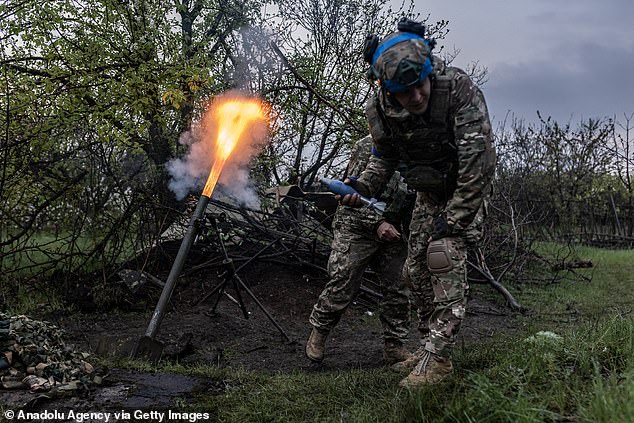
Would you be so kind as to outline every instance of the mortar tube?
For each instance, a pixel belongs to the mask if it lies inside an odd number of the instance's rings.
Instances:
[[[147,328],[145,335],[152,339],[156,336],[167,306],[179,275],[185,262],[190,249],[196,237],[199,226],[198,222],[202,219],[210,198],[202,194],[198,201],[195,211],[190,220],[187,232],[181,243],[179,250],[175,259],[160,297]]]

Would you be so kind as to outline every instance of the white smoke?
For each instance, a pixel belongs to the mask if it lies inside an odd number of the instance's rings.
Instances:
[[[255,188],[249,178],[249,169],[244,167],[234,167],[236,168],[227,169],[231,175],[227,175],[227,179],[231,179],[234,183],[220,185],[219,190],[218,197],[226,197],[218,199],[251,209],[260,209],[260,199]]]
[[[211,169],[212,160],[211,147],[208,147],[203,139],[197,139],[195,129],[182,134],[179,140],[180,144],[189,146],[187,154],[182,158],[176,158],[167,163],[167,168],[172,178],[169,183],[169,188],[174,192],[177,199],[181,200],[191,191],[202,186],[206,179],[209,169]]]
[[[171,176],[169,187],[179,200],[183,198],[192,191],[201,191],[206,181],[214,162],[214,153],[217,131],[217,122],[213,120],[211,110],[218,101],[229,98],[239,98],[244,99],[253,98],[242,92],[234,90],[223,94],[215,98],[210,105],[202,120],[193,124],[191,130],[182,134],[178,142],[189,147],[188,151],[184,157],[171,160],[166,166]],[[249,162],[267,140],[267,128],[265,123],[256,123],[243,133],[238,144],[235,148],[222,169],[218,183],[222,193],[231,198],[236,204],[253,208],[258,208],[260,203],[256,192],[249,178]],[[211,197],[217,197],[217,187]]]

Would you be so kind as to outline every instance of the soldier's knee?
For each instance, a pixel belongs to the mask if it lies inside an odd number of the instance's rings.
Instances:
[[[466,253],[464,249],[464,241],[459,238],[444,238],[430,242],[427,253],[427,263],[429,271],[432,276],[432,286],[435,303],[450,303],[456,301],[460,301],[465,298],[468,285],[466,278]]]
[[[450,245],[453,241],[449,238],[444,238],[430,242],[427,249],[427,264],[429,271],[433,274],[447,273],[451,271],[459,265],[458,258],[455,249]]]

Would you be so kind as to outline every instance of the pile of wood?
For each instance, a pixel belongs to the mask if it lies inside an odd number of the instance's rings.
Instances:
[[[255,261],[295,267],[303,271],[311,271],[327,278],[326,268],[332,240],[331,223],[336,204],[331,194],[330,201],[326,201],[327,197],[315,194],[319,201],[306,201],[308,194],[291,188],[285,190],[283,195],[276,194],[272,199],[266,200],[260,209],[251,209],[216,200],[210,201],[196,241],[189,253],[192,257],[180,276],[186,276],[216,268],[221,269],[227,256],[231,259],[238,274],[245,266]],[[487,267],[484,254],[478,249],[477,260],[469,261],[470,275],[477,276],[472,282],[488,283],[502,295],[511,309],[521,310],[521,306],[498,280]],[[364,275],[361,292],[357,300],[370,306],[376,305],[381,296],[376,276],[372,269],[368,269]],[[172,257],[176,255],[180,240],[176,236],[172,242],[162,244],[163,252]],[[158,286],[161,282],[154,278],[154,284]]]

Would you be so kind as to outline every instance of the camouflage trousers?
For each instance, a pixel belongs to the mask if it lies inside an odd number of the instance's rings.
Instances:
[[[445,238],[450,260],[450,268],[442,271],[431,272],[428,267],[427,252],[433,219],[443,208],[446,202],[437,200],[432,194],[418,192],[410,226],[410,234],[407,259],[403,269],[403,275],[410,285],[419,321],[418,328],[426,350],[445,357],[449,357],[462,321],[465,316],[469,286],[467,280],[467,246],[480,240],[484,215],[484,207],[479,210],[473,223],[459,236]]]
[[[332,249],[328,264],[329,280],[313,308],[309,321],[315,328],[328,331],[336,326],[346,309],[354,299],[360,290],[363,273],[371,263],[379,274],[381,289],[383,297],[379,305],[380,309],[379,317],[383,328],[384,340],[403,342],[408,335],[409,319],[409,287],[402,277],[402,268],[406,255],[406,246],[403,241],[387,243],[378,241],[374,233],[361,234],[348,228],[335,225]]]

